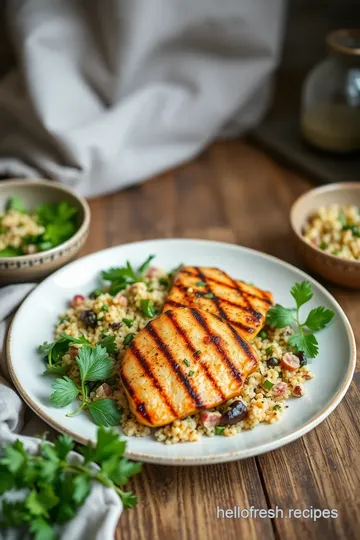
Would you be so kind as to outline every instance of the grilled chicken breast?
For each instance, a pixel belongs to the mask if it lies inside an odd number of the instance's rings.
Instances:
[[[273,304],[272,294],[240,281],[234,279],[224,272],[216,268],[182,266],[174,278],[174,283],[166,302],[163,311],[182,306],[198,308],[217,315],[231,324],[244,339],[251,342],[264,325],[267,313]]]
[[[166,312],[148,323],[144,329],[138,333],[125,353],[121,368],[121,380],[129,401],[130,408],[140,423],[153,427],[166,425],[178,418],[186,417],[201,409],[212,408],[239,394],[247,376],[256,369],[258,360],[256,353],[250,344],[243,339],[226,320],[222,321],[217,316],[194,308],[179,308]]]

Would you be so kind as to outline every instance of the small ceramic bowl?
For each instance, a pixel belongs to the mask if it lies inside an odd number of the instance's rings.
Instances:
[[[56,182],[44,180],[20,179],[12,179],[10,180],[0,181],[0,214],[3,212],[10,197],[16,196],[22,199],[28,208],[32,209],[42,203],[58,203],[64,200],[78,209],[77,216],[77,231],[70,239],[54,248],[34,254],[14,257],[0,257],[0,285],[22,282],[38,281],[73,259],[84,244],[88,235],[90,222],[90,210],[86,200],[71,190]]]
[[[331,184],[310,190],[296,200],[291,209],[290,218],[292,228],[296,246],[306,265],[315,272],[330,281],[343,286],[355,288],[360,288],[360,261],[349,261],[328,253],[313,245],[306,242],[302,234],[303,228],[307,220],[319,207],[328,206],[336,203],[340,205],[352,204],[360,207],[360,183],[342,183],[340,184]]]

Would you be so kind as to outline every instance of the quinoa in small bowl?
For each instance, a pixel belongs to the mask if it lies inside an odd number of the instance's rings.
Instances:
[[[25,281],[35,281],[42,278],[71,260],[82,247],[88,234],[90,219],[90,210],[85,200],[72,191],[56,182],[29,179],[4,181],[0,182],[0,285]]]
[[[307,266],[326,279],[343,286],[356,288],[360,287],[360,183],[345,183],[343,184],[331,184],[308,191],[295,202],[291,210],[290,219],[296,247]]]

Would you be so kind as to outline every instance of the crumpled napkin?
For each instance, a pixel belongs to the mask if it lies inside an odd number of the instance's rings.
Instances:
[[[35,452],[40,441],[33,435],[38,435],[46,431],[53,435],[57,434],[31,411],[24,404],[14,389],[7,370],[5,348],[6,336],[12,313],[35,286],[35,284],[20,284],[0,288],[0,446],[5,443],[12,442],[17,439],[21,439],[28,452]],[[79,510],[75,518],[59,529],[59,539],[64,540],[113,540],[118,520],[122,511],[122,503],[116,494],[109,488],[94,482],[90,494],[84,504]],[[0,540],[25,540],[24,530],[0,530]],[[7,498],[11,498],[11,493]]]

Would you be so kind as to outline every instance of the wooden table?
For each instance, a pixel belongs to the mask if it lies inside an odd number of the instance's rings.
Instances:
[[[142,473],[132,480],[131,487],[141,500],[136,509],[123,512],[116,536],[117,540],[162,539],[250,540],[255,539],[355,539],[360,530],[358,510],[360,481],[359,460],[359,390],[356,385],[360,375],[358,370],[348,392],[334,413],[319,426],[301,439],[278,450],[258,457],[227,464],[198,467],[172,467],[145,465]],[[243,142],[234,141],[217,143],[192,162],[137,187],[91,201],[92,223],[90,238],[83,254],[96,251],[109,246],[140,240],[165,237],[189,237],[213,239],[236,243],[269,253],[296,265],[300,264],[294,252],[289,235],[288,214],[292,202],[312,185],[310,180],[277,165],[263,153]],[[336,519],[261,519],[216,519],[216,506],[226,509],[238,505],[242,508],[295,508],[337,509],[340,516]],[[360,337],[360,293],[333,287],[329,288],[349,316],[358,341]]]

